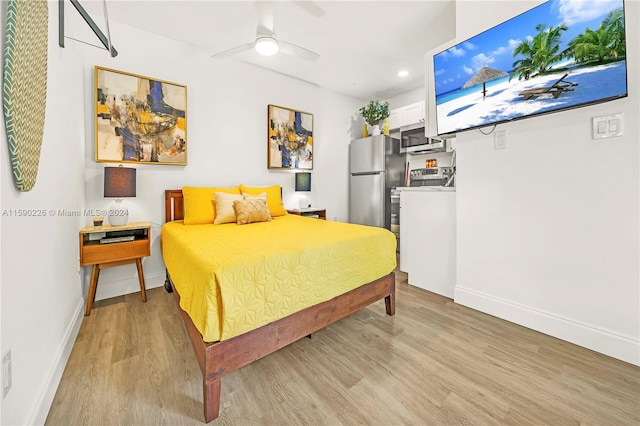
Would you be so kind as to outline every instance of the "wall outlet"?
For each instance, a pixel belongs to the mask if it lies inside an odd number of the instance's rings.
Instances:
[[[11,350],[4,354],[2,358],[3,384],[3,399],[5,398],[12,386],[12,378],[11,357]]]

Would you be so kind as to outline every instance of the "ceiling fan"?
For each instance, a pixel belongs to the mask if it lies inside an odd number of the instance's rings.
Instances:
[[[263,56],[270,56],[279,52],[309,61],[315,61],[319,58],[318,54],[310,50],[290,42],[278,39],[274,30],[273,6],[271,1],[256,0],[256,5],[258,12],[258,23],[255,40],[212,55],[213,59],[220,59],[253,49]],[[317,17],[324,15],[324,11],[312,1],[293,1],[293,3],[299,6],[308,12]]]

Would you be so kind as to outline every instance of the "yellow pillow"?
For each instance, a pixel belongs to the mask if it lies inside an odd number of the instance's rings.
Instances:
[[[220,224],[236,222],[236,214],[234,208],[234,202],[243,200],[243,196],[239,194],[230,194],[222,192],[215,192],[214,195],[216,210],[216,215],[214,220],[214,224]]]
[[[271,216],[275,217],[288,214],[283,204],[281,194],[281,188],[279,185],[275,185],[264,187],[248,187],[240,184],[240,190],[242,194],[258,195],[262,193],[266,193],[268,207]]]
[[[259,197],[245,196],[244,200],[234,201],[234,207],[238,225],[240,225],[258,222],[265,222],[271,220],[266,199]]]
[[[194,187],[186,186],[182,188],[184,204],[184,225],[203,224],[210,224],[214,222],[215,216],[215,211],[214,192],[222,192],[227,193],[240,194],[240,190],[238,186],[231,188],[209,187]]]

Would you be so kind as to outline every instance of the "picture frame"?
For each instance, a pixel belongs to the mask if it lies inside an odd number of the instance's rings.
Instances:
[[[94,75],[95,137],[95,162],[178,165],[186,166],[187,162],[187,86],[162,80],[116,70],[95,66]]]
[[[281,106],[268,104],[268,134],[267,147],[268,169],[313,170],[313,114]]]

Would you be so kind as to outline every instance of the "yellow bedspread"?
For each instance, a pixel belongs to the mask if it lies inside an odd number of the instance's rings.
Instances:
[[[393,234],[384,229],[308,218],[290,214],[274,218],[269,222],[240,225],[233,224],[215,225],[184,225],[181,220],[167,223],[162,227],[162,246],[164,261],[177,291],[181,295],[180,307],[188,313],[206,343],[228,339],[337,296],[390,273],[396,266],[396,240]]]

